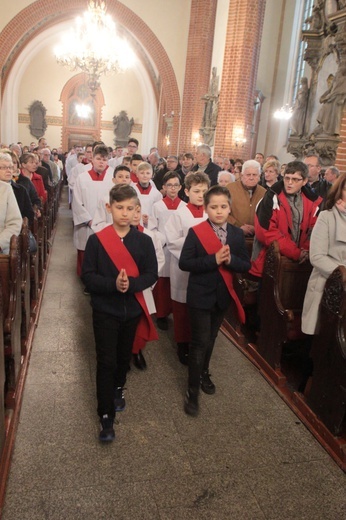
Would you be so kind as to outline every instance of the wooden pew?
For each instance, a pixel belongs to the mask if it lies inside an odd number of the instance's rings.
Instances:
[[[312,348],[313,370],[312,384],[307,397],[307,403],[316,415],[325,425],[332,434],[337,436],[346,433],[346,270],[345,266],[339,266],[327,280],[321,303],[320,324],[319,334],[315,337]]]
[[[275,241],[268,249],[266,257],[260,293],[259,313],[260,317],[260,330],[257,351],[270,367],[275,370],[280,369],[282,352],[284,345],[297,340],[303,340],[304,336],[301,330],[301,315],[307,284],[311,273],[312,267],[310,263],[300,264],[285,257],[280,254],[278,245]]]
[[[3,321],[3,304],[2,289],[1,278],[0,281],[0,460],[5,441],[5,435],[6,431],[5,424],[5,365],[4,344]]]
[[[6,376],[5,389],[8,393],[6,400],[9,407],[13,407],[13,402],[17,378],[20,370],[21,362],[21,326],[22,316],[21,293],[21,265],[20,242],[17,236],[12,236],[10,244],[10,250],[9,255],[0,254],[0,278],[2,286],[3,306],[3,320]]]
[[[25,354],[26,343],[26,339],[29,332],[31,317],[31,265],[29,247],[29,233],[28,220],[25,216],[23,220],[22,230],[18,238],[20,242],[21,256],[21,288],[22,310],[22,325],[21,329],[22,343],[22,354]]]

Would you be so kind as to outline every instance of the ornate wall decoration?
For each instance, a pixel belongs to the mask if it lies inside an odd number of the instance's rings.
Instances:
[[[46,117],[46,109],[41,101],[36,100],[30,105],[29,110],[30,122],[29,126],[30,134],[37,139],[44,135],[47,127]]]
[[[199,129],[200,134],[203,138],[204,143],[210,146],[214,146],[214,138],[217,121],[218,112],[219,94],[219,76],[217,76],[217,68],[213,66],[212,72],[212,76],[210,82],[208,93],[203,96],[202,99],[205,103],[203,117],[200,130]]]
[[[312,71],[309,83],[306,78],[302,78],[302,84],[297,96],[294,106],[294,111],[291,124],[291,133],[287,150],[299,159],[310,152],[318,153],[324,166],[334,164],[338,147],[341,141],[340,137],[341,121],[343,116],[346,100],[346,10],[343,2],[332,4],[324,0],[317,0],[314,6],[312,16],[305,21],[309,25],[309,29],[302,32],[302,39],[307,42],[304,58],[310,66]]]
[[[114,141],[115,145],[126,146],[134,124],[134,118],[129,119],[126,111],[121,110],[118,115],[113,117],[113,122],[115,138]]]

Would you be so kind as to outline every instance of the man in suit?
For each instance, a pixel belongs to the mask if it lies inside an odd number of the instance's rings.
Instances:
[[[211,149],[208,145],[204,144],[200,144],[196,150],[195,157],[196,165],[194,166],[193,171],[202,171],[208,175],[210,179],[211,186],[218,184],[218,174],[220,170],[221,172],[221,167],[214,163],[211,159]]]

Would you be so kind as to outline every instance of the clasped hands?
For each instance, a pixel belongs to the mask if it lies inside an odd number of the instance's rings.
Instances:
[[[229,245],[223,245],[219,251],[215,254],[217,265],[222,265],[220,264],[224,263],[227,265],[229,265],[231,261],[231,255]]]
[[[125,269],[121,269],[116,279],[116,286],[118,291],[124,293],[129,289],[129,280]]]

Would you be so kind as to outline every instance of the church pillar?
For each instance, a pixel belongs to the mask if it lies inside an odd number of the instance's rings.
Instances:
[[[180,126],[179,153],[193,151],[193,143],[196,138],[195,134],[197,134],[197,140],[203,116],[204,106],[204,102],[201,98],[205,95],[208,90],[210,79],[215,23],[217,4],[217,0],[191,0],[190,23],[188,40],[184,87]]]
[[[223,66],[215,141],[214,156],[218,155],[250,159],[252,132],[252,125],[256,87],[257,73],[266,0],[230,0]]]

